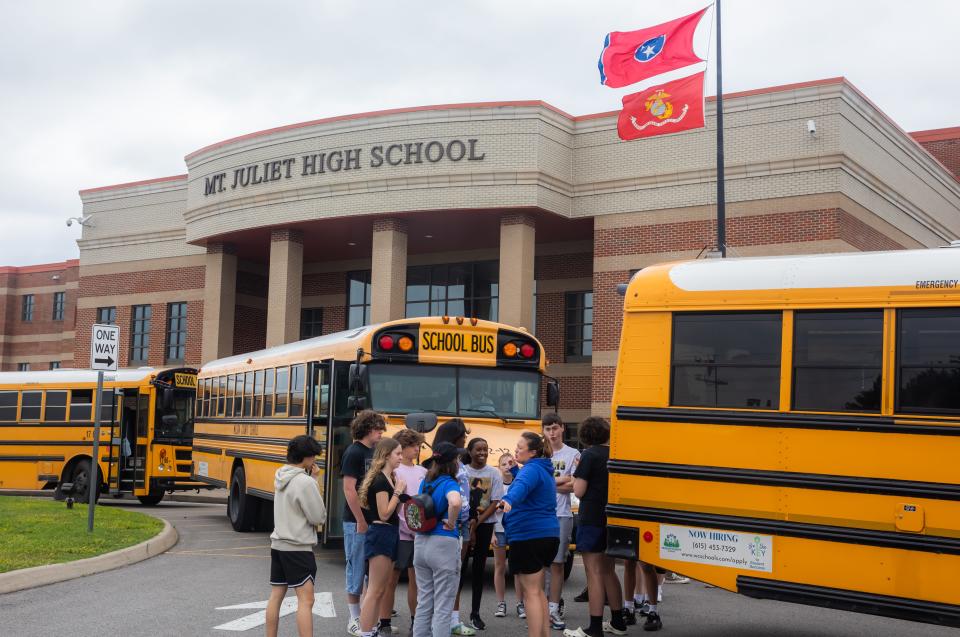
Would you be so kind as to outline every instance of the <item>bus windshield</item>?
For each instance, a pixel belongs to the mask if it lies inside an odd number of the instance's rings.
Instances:
[[[163,408],[163,393],[165,389],[159,387],[156,402],[155,439],[181,441],[188,443],[192,440],[194,425],[194,408],[195,392],[191,390],[174,389],[172,405],[168,410]]]
[[[370,367],[370,396],[373,409],[390,413],[433,412],[439,415],[452,415],[522,419],[535,419],[539,417],[539,401],[540,373],[534,370],[511,370],[433,365],[372,363]]]

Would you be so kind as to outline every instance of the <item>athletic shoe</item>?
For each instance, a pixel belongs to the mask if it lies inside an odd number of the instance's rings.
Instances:
[[[608,633],[619,636],[623,636],[627,635],[627,631],[614,627],[610,622],[604,621],[602,624],[602,630],[604,633]]]
[[[558,608],[559,616],[562,618],[566,617],[565,616],[565,610],[564,599],[561,597]]]
[[[398,626],[390,625],[392,626],[388,629],[384,627],[378,627],[374,634],[378,637],[391,637],[395,635],[399,634],[400,630]]]
[[[637,622],[634,610],[625,607],[622,609],[622,613],[625,625],[629,626],[636,625]]]
[[[496,611],[495,612],[495,617],[506,617],[506,611],[507,607],[505,602],[501,601],[502,602],[498,602]]]
[[[581,627],[576,628],[578,629],[568,629],[563,631],[563,637],[593,637]]]
[[[353,637],[360,637],[361,632],[360,631],[359,622],[359,618],[349,620],[347,627],[347,633]]]
[[[662,622],[657,612],[652,612],[648,614],[646,621],[643,626],[644,631],[656,631],[662,629]]]
[[[392,609],[391,612],[391,618],[395,618],[398,617],[399,612],[395,609]]]
[[[516,607],[517,616],[521,619],[526,619],[527,616],[525,611],[525,607],[523,602],[519,602]]]
[[[574,602],[588,602],[589,600],[588,591],[585,587],[581,593],[574,597]]]
[[[555,630],[563,630],[565,627],[565,623],[559,614],[559,611],[554,611],[549,613],[549,617],[551,628]]]
[[[685,584],[690,582],[689,578],[675,573],[670,571],[664,578],[664,582],[666,583]]]
[[[478,630],[485,630],[486,626],[478,614],[470,614],[470,625],[474,628]]]
[[[647,617],[649,614],[649,607],[650,605],[648,601],[645,601],[636,607],[635,613],[642,617]]]
[[[468,626],[461,622],[451,627],[451,635],[455,635],[465,637],[472,637],[476,635],[476,630],[472,627]]]

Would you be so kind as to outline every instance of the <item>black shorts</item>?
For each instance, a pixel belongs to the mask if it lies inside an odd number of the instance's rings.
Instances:
[[[274,586],[286,586],[290,588],[297,588],[309,581],[315,581],[317,568],[314,553],[310,551],[279,551],[271,548],[271,561],[270,584]]]
[[[391,561],[396,561],[399,538],[399,525],[371,523],[365,536],[364,541],[364,556],[367,561],[376,556],[381,555],[389,557]]]
[[[508,557],[508,569],[510,575],[527,574],[534,574],[551,565],[559,547],[559,538],[555,535],[550,537],[514,541],[510,543]]]
[[[395,565],[395,569],[398,570],[403,571],[413,567],[414,547],[414,540],[405,540],[401,539],[398,543],[397,554]]]
[[[606,549],[606,527],[601,526],[581,525],[577,527],[576,540],[576,548],[579,553],[603,553]]]

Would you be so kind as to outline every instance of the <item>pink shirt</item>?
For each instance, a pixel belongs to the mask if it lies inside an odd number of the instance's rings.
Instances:
[[[425,468],[419,465],[408,466],[401,463],[395,471],[396,478],[405,481],[406,484],[405,493],[412,496],[417,494],[421,484],[427,472]],[[400,540],[414,540],[413,532],[408,527],[401,510],[399,534]]]

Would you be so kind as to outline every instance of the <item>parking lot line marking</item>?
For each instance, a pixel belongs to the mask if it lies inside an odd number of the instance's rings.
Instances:
[[[321,617],[330,618],[336,618],[336,613],[333,601],[332,593],[328,592],[315,593],[315,599],[312,611],[313,614]]]
[[[267,600],[258,601],[225,606],[216,608],[216,610],[258,610],[256,612],[214,627],[215,630],[242,632],[264,625],[266,621],[266,614]],[[312,614],[326,618],[336,618],[336,613],[333,601],[332,593],[328,592],[315,593],[315,598],[312,610]],[[284,598],[280,610],[280,617],[295,613],[298,608],[297,596],[289,596]]]

